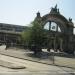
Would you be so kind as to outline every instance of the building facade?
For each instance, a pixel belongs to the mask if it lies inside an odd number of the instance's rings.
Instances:
[[[43,28],[48,31],[48,33],[50,40],[48,40],[48,44],[49,48],[53,48],[55,50],[60,49],[60,51],[65,51],[70,53],[74,52],[75,48],[74,49],[75,45],[75,35],[73,33],[74,25],[71,18],[67,19],[62,15],[60,13],[59,9],[57,8],[57,4],[54,8],[51,8],[51,11],[47,14],[41,17],[40,13],[38,11],[36,18],[35,17],[36,20],[40,19],[41,20],[43,24]]]
[[[14,46],[19,43],[19,39],[21,36],[21,32],[25,30],[26,27],[24,26],[14,25],[10,24],[0,23],[0,43],[3,44],[8,44],[10,46]]]
[[[42,25],[45,30],[48,31],[49,40],[46,42],[46,44],[49,48],[53,48],[55,50],[60,49],[60,51],[65,51],[70,53],[74,52],[75,48],[75,35],[73,33],[74,25],[71,18],[67,19],[62,15],[60,13],[59,9],[57,8],[57,4],[54,8],[51,8],[51,11],[47,14],[41,17],[40,13],[38,11],[36,18],[35,18],[36,20],[40,19],[42,21],[43,25]],[[8,24],[0,23],[0,43],[4,43],[7,44],[7,43],[11,45],[14,44],[12,45],[19,44],[19,39],[21,35],[21,32],[25,30],[25,28],[28,28],[24,26],[14,25]]]

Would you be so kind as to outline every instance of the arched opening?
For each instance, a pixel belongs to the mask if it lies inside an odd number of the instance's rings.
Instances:
[[[50,49],[54,49],[52,50],[58,51],[56,50],[62,51],[63,40],[59,35],[58,36],[56,32],[61,33],[62,32],[61,29],[57,23],[52,21],[53,22],[49,21],[45,23],[47,24],[44,25],[44,29],[52,32],[49,32],[51,33],[47,35],[51,35],[48,37],[50,37],[48,42],[47,45],[49,46],[46,46]],[[52,35],[52,33],[53,33],[53,34]]]
[[[49,21],[51,22],[47,22],[44,26],[44,29],[54,31],[61,32],[61,29],[57,23],[53,22]]]

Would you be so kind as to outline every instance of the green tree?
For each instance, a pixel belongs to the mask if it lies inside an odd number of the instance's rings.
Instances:
[[[29,44],[31,40],[31,28],[30,27],[28,28],[24,31],[21,33],[21,39],[22,43],[26,46],[29,46]]]
[[[28,44],[28,45],[32,47],[33,46],[35,47],[31,49],[33,50],[35,54],[42,51],[42,49],[41,48],[46,39],[46,34],[42,26],[42,22],[39,20],[37,21],[33,21],[30,26],[32,27],[30,27],[26,30],[23,32],[22,33],[22,37],[24,42]]]

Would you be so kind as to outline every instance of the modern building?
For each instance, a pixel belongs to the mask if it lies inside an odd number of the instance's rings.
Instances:
[[[10,24],[0,23],[0,43],[5,44],[9,44],[11,47],[11,45],[15,45],[19,43],[19,39],[21,35],[21,32],[25,30],[25,28],[26,28],[28,27],[18,25],[14,25]]]

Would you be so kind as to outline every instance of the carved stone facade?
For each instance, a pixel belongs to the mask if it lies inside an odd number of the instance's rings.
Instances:
[[[74,25],[71,18],[70,17],[68,21],[64,16],[60,14],[58,7],[57,9],[57,4],[55,7],[51,9],[50,13],[47,14],[41,17],[39,12],[37,13],[37,17],[35,18],[36,20],[40,19],[43,23],[43,28],[49,32],[49,34],[48,34],[50,38],[50,41],[48,41],[49,47],[55,49],[55,50],[60,49],[61,51],[65,51],[71,53],[75,50],[74,45],[75,47],[75,38],[74,40],[75,35],[73,33]]]

